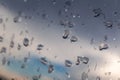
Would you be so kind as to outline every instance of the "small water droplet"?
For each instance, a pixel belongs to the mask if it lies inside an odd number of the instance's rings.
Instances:
[[[79,39],[75,36],[72,36],[70,40],[72,42],[77,42],[78,40]]]
[[[102,10],[99,8],[95,9],[93,9],[94,15],[95,13],[94,17],[98,17],[102,14]]]
[[[17,49],[20,50],[21,49],[21,45],[19,43]]]
[[[104,22],[104,23],[107,28],[112,28],[113,26],[113,22],[111,21],[108,21]]]
[[[49,65],[48,69],[48,73],[52,73],[54,70],[54,66],[53,65]]]
[[[45,65],[49,64],[48,63],[48,62],[45,57],[42,57],[40,60],[41,63]]]
[[[25,47],[29,46],[29,39],[28,38],[24,38],[23,43],[23,44]]]
[[[0,51],[0,53],[6,53],[7,50],[6,47],[2,47]]]
[[[96,80],[101,80],[99,76],[98,77],[97,75]]]
[[[5,65],[7,61],[6,58],[7,57],[3,57],[2,61],[2,65]]]
[[[66,71],[67,78],[70,78],[71,77],[69,73],[67,72]]]
[[[78,56],[79,61],[83,62],[84,64],[88,64],[89,60],[89,58],[87,57],[82,56]]]
[[[0,42],[3,42],[3,38],[4,37],[0,36]]]
[[[44,46],[41,44],[40,43],[37,47],[37,50],[42,50]]]
[[[4,19],[0,18],[0,24],[3,23],[3,20]]]
[[[84,80],[88,80],[88,74],[84,72],[83,72],[81,76],[81,79]]]
[[[22,17],[18,16],[16,17],[12,20],[16,23],[18,23],[22,21]]]
[[[72,62],[68,60],[65,60],[65,66],[67,67],[71,67],[72,66]]]
[[[24,64],[22,64],[21,67],[23,69],[27,66]]]
[[[99,47],[100,52],[101,51],[109,48],[108,44],[105,43],[101,43]]]
[[[10,43],[10,47],[13,48],[14,46],[14,41],[11,41]]]
[[[68,30],[64,30],[63,39],[67,39],[70,33],[70,31]]]

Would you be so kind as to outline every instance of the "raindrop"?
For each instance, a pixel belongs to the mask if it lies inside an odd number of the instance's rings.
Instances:
[[[65,60],[65,66],[67,67],[71,67],[72,66],[72,62],[68,60]]]
[[[61,20],[60,23],[61,26],[67,26],[67,21],[63,20]]]
[[[38,67],[37,70],[37,72],[40,72],[40,67]]]
[[[10,47],[13,48],[14,46],[14,41],[11,41],[10,43]]]
[[[52,73],[54,70],[54,66],[53,65],[49,65],[48,69],[48,73]]]
[[[94,17],[98,17],[102,14],[102,10],[99,8],[95,9],[93,9],[94,15],[95,13]]]
[[[0,24],[3,23],[3,20],[4,19],[0,18]]]
[[[109,48],[108,44],[105,43],[101,43],[99,47],[100,52],[101,51]]]
[[[45,65],[49,64],[48,63],[48,62],[45,57],[42,57],[40,60],[41,63]]]
[[[104,22],[104,23],[107,28],[112,28],[113,26],[113,22],[111,21],[108,21]]]
[[[70,40],[72,42],[77,42],[78,40],[79,39],[75,36],[72,36]]]
[[[17,49],[20,50],[21,49],[21,45],[19,43]]]
[[[67,71],[66,73],[67,77],[70,78],[71,77],[69,73]]]
[[[84,63],[84,64],[88,64],[89,60],[89,58],[87,57],[82,56],[78,56],[78,59]]]
[[[44,19],[48,18],[48,16],[45,12],[44,14],[43,12],[42,17]]]
[[[56,0],[52,0],[52,4],[55,5],[56,4]]]
[[[24,57],[24,62],[27,62],[28,60],[28,58],[26,57]]]
[[[108,36],[106,34],[104,37],[104,41],[107,41],[108,40]]]
[[[73,3],[69,0],[67,0],[65,3],[66,6],[71,6],[72,4]]]
[[[27,2],[29,0],[24,0],[24,2]]]
[[[31,45],[32,45],[34,38],[33,36],[31,39]]]
[[[36,76],[34,76],[33,75],[32,80],[39,80],[40,77]]]
[[[63,10],[66,12],[68,12],[68,9],[66,8]]]
[[[25,63],[24,65],[23,63],[21,66],[22,69],[26,67]]]
[[[89,58],[85,57],[83,57],[83,60],[82,60],[84,64],[87,64],[89,62]]]
[[[29,39],[28,38],[24,38],[23,43],[23,44],[26,48],[29,44]]]
[[[3,42],[3,38],[4,37],[0,36],[0,42]]]
[[[84,72],[83,72],[81,76],[81,79],[84,80],[88,80],[88,74]]]
[[[3,57],[2,61],[2,65],[5,65],[7,61],[6,58],[7,57]]]
[[[80,64],[80,60],[78,56],[77,58],[76,65],[79,65]]]
[[[90,42],[91,46],[94,42],[94,38],[92,38]]]
[[[37,50],[42,50],[43,47],[45,47],[41,44],[40,44],[37,46]]]
[[[63,39],[67,39],[70,33],[70,31],[68,30],[64,30]]]
[[[7,65],[9,66],[11,62],[9,61],[7,61]]]
[[[6,47],[2,47],[0,51],[0,53],[6,53],[6,49],[7,51]]]
[[[97,75],[96,80],[101,80],[99,76],[98,77]]]
[[[69,21],[68,22],[68,27],[70,28],[74,27],[75,24],[73,22]]]
[[[16,17],[12,20],[16,23],[18,23],[22,21],[22,17],[18,16]]]

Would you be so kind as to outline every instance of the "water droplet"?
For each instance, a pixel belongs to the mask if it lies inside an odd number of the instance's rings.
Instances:
[[[60,23],[61,26],[67,26],[67,21],[63,20],[61,20]]]
[[[16,17],[15,17],[13,21],[16,23],[18,23],[22,21],[22,17],[18,16]]]
[[[104,41],[107,41],[108,40],[108,36],[106,34],[104,37]]]
[[[28,38],[24,38],[23,43],[23,44],[26,48],[29,44],[29,39]]]
[[[3,57],[2,61],[2,65],[5,65],[7,61],[6,58],[7,57]]]
[[[14,46],[14,41],[11,41],[10,43],[10,47],[13,48]]]
[[[73,3],[69,0],[67,0],[65,3],[66,6],[71,6],[72,4]]]
[[[0,42],[3,42],[3,38],[4,37],[0,36]]]
[[[94,15],[95,13],[94,17],[98,17],[102,14],[102,10],[99,8],[95,9],[93,9]]]
[[[66,71],[67,78],[70,78],[71,77],[69,73],[67,72]]]
[[[28,58],[26,57],[24,57],[24,62],[27,62],[28,60]]]
[[[88,64],[89,60],[89,58],[87,57],[82,56],[78,56],[79,61],[83,62],[84,64]]]
[[[38,76],[34,76],[33,75],[32,80],[39,80],[39,77]]]
[[[19,43],[17,49],[20,50],[21,49],[21,45]]]
[[[90,42],[91,46],[94,42],[94,38],[92,38]]]
[[[41,44],[40,44],[37,46],[37,50],[42,50],[43,47],[45,47]]]
[[[53,66],[54,67],[53,65],[49,65],[48,69],[48,73],[52,73],[54,70]]]
[[[40,60],[41,63],[45,65],[49,64],[48,63],[48,62],[45,57],[42,57]]]
[[[52,4],[55,5],[56,4],[56,0],[52,0]]]
[[[75,24],[73,22],[69,21],[68,22],[68,27],[71,28],[75,26]]]
[[[29,0],[24,0],[24,2],[27,2]]]
[[[22,64],[21,67],[23,69],[27,66],[24,64]]]
[[[4,19],[0,18],[0,24],[3,23],[3,20]]]
[[[101,43],[99,47],[100,52],[101,51],[109,48],[108,44],[105,43]]]
[[[7,51],[6,47],[2,47],[0,51],[0,53],[6,53],[6,49]]]
[[[63,39],[67,39],[70,33],[70,31],[68,30],[64,30]]]
[[[96,80],[101,80],[99,76],[98,77],[97,75]]]
[[[78,40],[79,39],[75,36],[72,36],[70,40],[72,42],[77,42]]]
[[[72,62],[68,60],[65,60],[65,66],[67,67],[71,67],[72,66]]]
[[[112,28],[113,26],[113,22],[111,21],[108,21],[104,22],[104,23],[107,28]]]
[[[7,63],[8,67],[9,66],[11,62],[9,60]]]
[[[81,76],[81,79],[84,80],[88,80],[88,74],[84,72],[83,72]]]
[[[37,72],[40,72],[40,67],[38,67],[37,70]]]
[[[42,17],[44,19],[48,18],[48,16],[45,12],[44,14],[43,12]]]
[[[79,65],[80,64],[80,60],[78,56],[77,58],[76,65]]]

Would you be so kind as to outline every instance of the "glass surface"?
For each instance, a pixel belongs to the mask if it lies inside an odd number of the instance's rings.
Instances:
[[[0,80],[120,80],[120,22],[120,0],[0,0]]]

